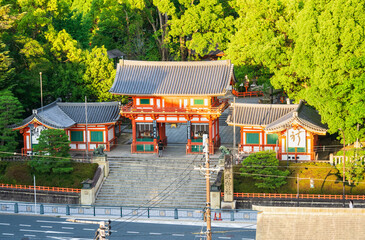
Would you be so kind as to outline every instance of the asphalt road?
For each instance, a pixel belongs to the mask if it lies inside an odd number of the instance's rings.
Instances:
[[[67,222],[65,218],[40,216],[18,215],[12,215],[0,214],[0,239],[19,239],[23,240],[40,239],[69,239],[80,240],[93,239],[98,226],[95,224],[88,224]],[[204,224],[203,222],[188,223],[193,225],[185,225],[186,223],[172,221],[168,224],[144,222],[130,222],[112,221],[112,234],[107,239],[131,239],[135,240],[150,239],[166,240],[205,239],[200,233]],[[216,240],[230,239],[245,240],[251,240],[255,239],[256,231],[256,225],[246,224],[241,224],[232,223],[236,228],[232,228],[227,224],[222,225],[226,227],[213,227],[212,230],[213,231],[212,238]],[[89,219],[87,220],[98,221],[95,219]]]

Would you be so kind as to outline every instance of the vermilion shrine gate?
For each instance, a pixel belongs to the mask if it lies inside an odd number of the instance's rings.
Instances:
[[[118,65],[115,80],[110,93],[130,96],[132,100],[126,105],[121,107],[120,114],[132,120],[133,140],[131,146],[131,153],[150,153],[157,152],[159,139],[167,146],[168,142],[166,134],[166,123],[187,123],[187,139],[186,154],[201,153],[203,149],[203,144],[202,140],[203,134],[208,134],[209,140],[209,152],[214,154],[214,149],[220,146],[219,123],[220,114],[228,107],[228,101],[217,97],[225,95],[230,82],[234,80],[233,67],[229,60],[202,62],[154,62],[121,60]]]

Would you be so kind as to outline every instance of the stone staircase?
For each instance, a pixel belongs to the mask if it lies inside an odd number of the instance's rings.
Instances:
[[[206,198],[205,178],[198,170],[194,170],[194,166],[203,165],[202,155],[197,156],[188,156],[184,158],[176,158],[172,159],[167,157],[146,159],[147,158],[109,158],[110,168],[110,173],[99,191],[96,201],[96,205],[123,206],[153,207],[202,208],[205,206]],[[211,181],[213,183],[217,174],[213,174]],[[212,160],[211,164],[217,164],[217,160]]]

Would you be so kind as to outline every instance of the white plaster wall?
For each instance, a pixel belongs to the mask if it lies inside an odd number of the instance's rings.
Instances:
[[[156,101],[157,108],[158,106],[160,109],[161,105],[161,101],[162,100],[158,99]]]
[[[96,144],[90,144],[89,148],[91,149],[95,149],[96,148]]]
[[[108,141],[109,141],[114,138],[114,127],[113,127],[109,129],[108,132]]]
[[[150,105],[152,105],[153,107],[154,103],[154,99],[152,97],[150,100]]]
[[[76,149],[76,144],[70,144],[70,148],[72,149]]]
[[[208,106],[209,102],[208,104],[208,99],[204,99],[204,105],[207,106]]]
[[[86,149],[86,144],[79,144],[78,147],[80,149],[84,149],[82,150]]]
[[[140,99],[138,97],[136,100],[136,105],[140,105]]]
[[[187,107],[188,103],[188,99],[184,99],[184,107]]]

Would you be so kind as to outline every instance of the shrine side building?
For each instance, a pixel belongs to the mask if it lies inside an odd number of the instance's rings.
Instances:
[[[19,130],[23,136],[24,142],[23,148],[21,149],[22,155],[32,154],[34,146],[38,144],[38,139],[42,131],[46,129],[61,129],[65,131],[70,141],[70,151],[84,151],[88,150],[91,151],[102,145],[105,147],[105,151],[110,151],[112,147],[116,146],[117,142],[117,137],[116,133],[120,131],[120,117],[119,110],[121,105],[117,102],[79,103],[61,102],[61,99],[57,99],[55,102],[38,109],[33,109],[33,114],[28,117],[20,124],[12,129]],[[88,117],[86,120],[86,111]]]
[[[321,123],[321,118],[315,109],[311,108],[301,102],[298,104],[243,104],[241,103],[231,104],[230,113],[226,121],[228,125],[233,126],[241,127],[241,140],[239,146],[239,151],[245,153],[250,153],[268,150],[274,150],[277,154],[278,160],[315,160],[315,147],[318,142],[318,135],[325,135],[327,130],[326,125]]]
[[[234,80],[233,67],[229,60],[225,60],[205,62],[154,62],[121,60],[118,65],[115,80],[109,92],[114,94],[130,96],[131,101],[120,109],[120,115],[132,120],[132,128],[133,138],[131,146],[131,153],[152,153],[158,151],[158,143],[160,139],[165,145],[169,144],[166,134],[166,123],[177,124],[183,123],[187,125],[187,133],[186,154],[203,153],[203,135],[208,134],[209,152],[214,153],[215,149],[220,146],[219,123],[219,118],[223,111],[229,106],[228,101],[218,98],[225,95],[230,84]]]

